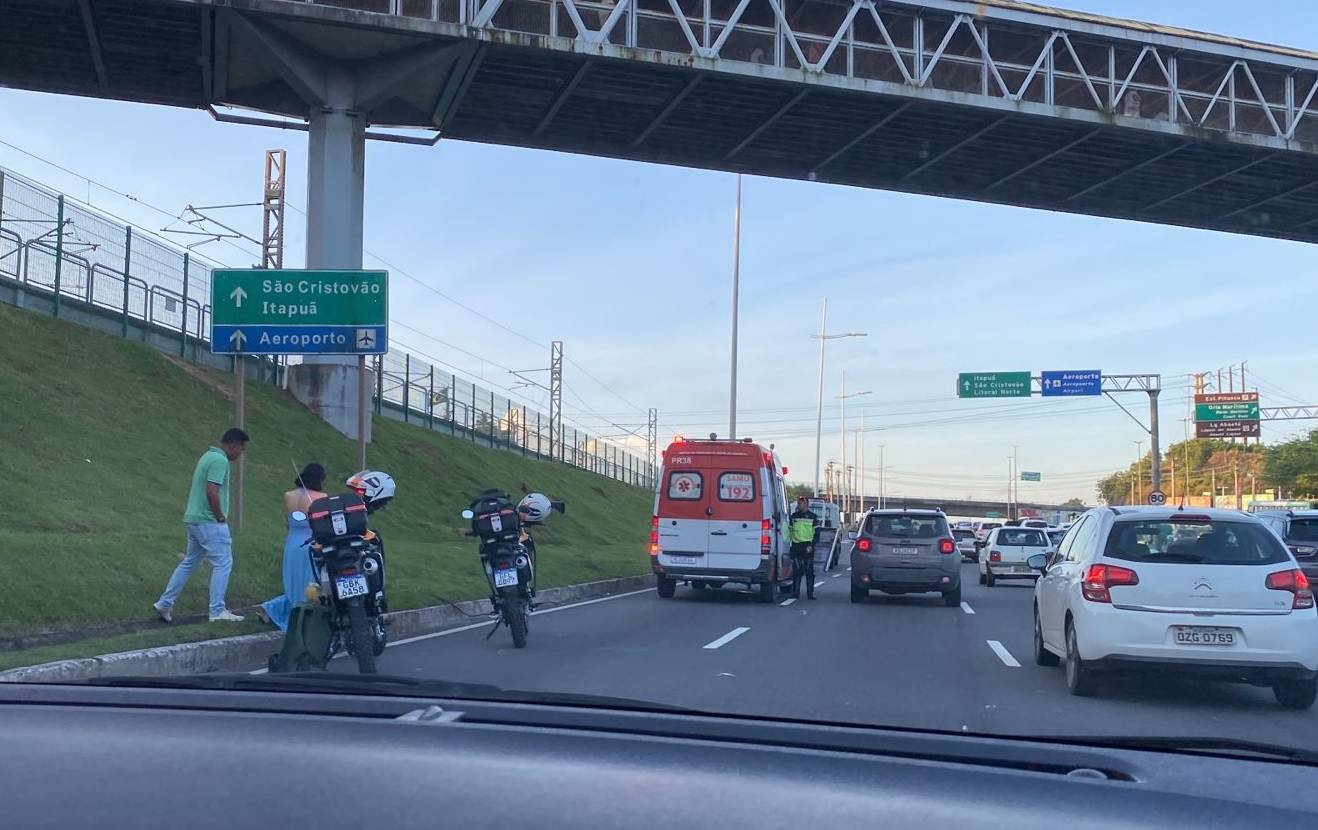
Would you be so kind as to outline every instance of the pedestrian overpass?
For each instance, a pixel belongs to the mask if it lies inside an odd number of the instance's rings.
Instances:
[[[230,106],[290,117],[312,132],[311,209],[350,199],[330,224],[360,224],[361,155],[353,144],[370,124],[422,128],[442,137],[909,192],[1318,242],[1318,53],[1055,9],[1011,0],[249,0],[0,0],[0,85],[198,108]],[[331,240],[311,240],[308,258],[344,259]],[[231,112],[218,117],[257,122],[265,119]]]

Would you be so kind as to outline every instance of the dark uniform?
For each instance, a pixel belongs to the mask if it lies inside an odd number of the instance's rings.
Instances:
[[[799,597],[801,581],[805,577],[808,599],[814,599],[814,542],[819,521],[818,516],[806,507],[799,506],[790,516],[791,555],[793,560],[793,594]]]

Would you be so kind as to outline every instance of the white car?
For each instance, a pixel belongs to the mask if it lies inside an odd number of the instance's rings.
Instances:
[[[1110,670],[1148,670],[1271,686],[1279,703],[1288,708],[1308,709],[1318,694],[1318,616],[1310,583],[1287,548],[1262,522],[1244,513],[1218,509],[1173,509],[1166,507],[1090,509],[1067,534],[1055,555],[1030,560],[1042,573],[1034,594],[1034,648],[1036,664],[1050,666],[1065,660],[1067,685],[1074,695],[1092,695],[1102,672]]]
[[[979,584],[993,587],[998,579],[1036,579],[1040,574],[1028,564],[1029,557],[1036,554],[1046,554],[1051,546],[1043,529],[1011,526],[996,528],[990,533],[979,558]]]

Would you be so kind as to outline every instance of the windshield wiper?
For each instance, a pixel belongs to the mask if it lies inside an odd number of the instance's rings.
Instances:
[[[1044,740],[1107,746],[1125,749],[1139,749],[1190,752],[1218,755],[1248,756],[1287,760],[1309,764],[1318,764],[1318,751],[1284,745],[1221,737],[1165,736],[1050,736]]]
[[[492,685],[386,675],[367,675],[318,672],[298,672],[273,674],[222,673],[166,676],[131,676],[92,678],[76,682],[84,685],[157,688],[278,692],[312,692],[330,694],[397,695],[503,702],[582,706],[672,712],[697,713],[693,710],[648,701],[588,694],[509,690]]]

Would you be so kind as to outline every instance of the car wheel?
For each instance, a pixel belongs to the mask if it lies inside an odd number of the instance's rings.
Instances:
[[[703,590],[707,587],[707,583],[701,582],[692,582],[690,584],[693,589],[698,590]]]
[[[1094,670],[1086,665],[1078,651],[1074,625],[1068,624],[1066,630],[1066,677],[1068,689],[1075,696],[1091,696],[1095,693],[1096,679]]]
[[[1041,628],[1041,623],[1036,606],[1034,613],[1034,658],[1037,665],[1041,666],[1054,667],[1058,665],[1060,661],[1057,655],[1048,650],[1044,644]]]
[[[984,584],[988,587],[993,587],[996,583],[996,577],[990,570],[986,570],[984,577]]]
[[[961,603],[961,588],[959,583],[956,588],[951,591],[942,594],[945,605],[949,607],[959,607]]]
[[[1278,681],[1273,684],[1274,695],[1281,706],[1290,709],[1302,710],[1310,708],[1318,697],[1318,678],[1311,678],[1307,680],[1284,680]]]
[[[868,591],[853,584],[850,590],[850,601],[853,603],[862,603],[866,601],[868,595]]]
[[[777,582],[771,580],[760,584],[758,593],[756,597],[757,601],[764,603],[772,603],[776,598],[777,586]]]
[[[676,585],[676,580],[671,578],[663,577],[659,577],[656,584],[658,596],[662,598],[671,598],[675,595]]]
[[[981,570],[978,574],[978,585],[985,585],[986,581],[985,573]]]

